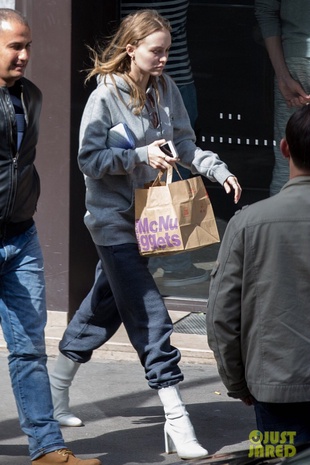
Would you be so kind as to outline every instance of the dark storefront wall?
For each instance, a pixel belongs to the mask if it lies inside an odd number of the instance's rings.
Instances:
[[[40,127],[40,137],[37,152],[37,159],[36,163],[41,179],[41,196],[35,218],[44,255],[47,287],[48,309],[67,311],[68,305],[69,250],[70,234],[70,219],[69,215],[70,203],[70,112],[71,101],[70,91],[71,73],[71,1],[16,0],[16,8],[26,15],[32,29],[32,56],[27,68],[26,76],[39,86],[43,93],[43,106]]]
[[[76,162],[80,117],[92,87],[84,85],[85,73],[80,72],[90,66],[86,44],[91,45],[110,34],[117,23],[118,12],[118,1],[86,0],[16,0],[16,7],[27,16],[32,27],[33,37],[32,59],[26,74],[43,90],[44,100],[37,165],[42,180],[42,193],[36,218],[45,260],[48,310],[67,311],[72,315],[92,284],[97,256],[88,232],[83,224],[85,187],[83,179]],[[197,128],[198,141],[201,148],[215,150],[242,182],[243,190],[241,206],[267,196],[273,161],[272,150],[272,118],[273,112],[272,71],[258,32],[254,15],[254,1],[244,0],[228,1],[216,1],[203,0],[190,2],[188,21],[188,40],[199,104],[199,116]],[[159,279],[158,283],[161,291],[167,298],[168,307],[198,310],[205,307],[208,290],[206,284],[171,290],[161,289]],[[218,184],[206,182],[222,234],[228,220],[237,208]],[[194,254],[194,263],[213,261],[216,257],[218,246]]]
[[[31,26],[33,39],[32,56],[25,75],[43,91],[43,107],[36,165],[40,174],[42,191],[36,216],[36,220],[45,261],[47,297],[48,310],[74,313],[93,281],[96,256],[93,244],[83,222],[85,210],[85,189],[83,177],[77,166],[78,134],[81,115],[89,94],[92,90],[91,86],[84,87],[85,70],[90,64],[86,45],[94,45],[97,39],[110,33],[113,22],[118,15],[117,1],[86,0],[17,0],[15,8],[25,14]]]
[[[237,206],[233,202],[232,195],[228,196],[219,184],[204,180],[211,199],[221,238],[231,216],[243,206],[255,202],[268,196],[273,164],[273,72],[262,41],[254,14],[254,0],[190,0],[187,29],[189,51],[197,93],[199,113],[196,130],[198,144],[201,148],[218,153],[221,159],[226,162],[231,172],[237,175],[243,189],[242,197]],[[164,281],[158,273],[156,281],[162,294],[169,296],[168,302],[171,307],[205,311],[209,290],[209,281],[198,284],[171,289],[164,286]],[[219,249],[218,243],[192,253],[193,262],[197,267],[211,270]]]
[[[228,165],[231,171],[237,175],[243,187],[243,192],[240,204],[236,208],[227,198],[220,186],[208,183],[214,207],[217,215],[226,220],[230,218],[236,209],[245,204],[251,203],[268,196],[273,164],[273,71],[265,50],[254,14],[254,0],[201,0],[195,1],[191,0],[188,18],[188,38],[190,54],[198,96],[199,114],[197,128],[198,144],[204,149],[210,149],[217,153]]]

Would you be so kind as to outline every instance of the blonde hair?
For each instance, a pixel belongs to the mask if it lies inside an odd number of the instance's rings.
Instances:
[[[86,81],[97,75],[105,77],[109,74],[116,88],[115,80],[113,78],[113,74],[121,76],[128,84],[130,89],[131,103],[133,104],[135,113],[140,113],[145,103],[145,94],[140,87],[136,85],[129,75],[131,68],[131,59],[126,50],[128,44],[138,46],[140,42],[153,33],[165,29],[171,33],[171,27],[169,21],[161,16],[156,10],[148,9],[144,9],[130,14],[123,19],[117,31],[110,41],[106,48],[96,51],[91,48],[93,63],[93,67],[87,74]],[[150,82],[154,87],[158,98],[156,79],[151,77]]]

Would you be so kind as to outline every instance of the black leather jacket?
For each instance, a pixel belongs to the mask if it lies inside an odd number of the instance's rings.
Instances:
[[[39,120],[42,102],[42,95],[40,90],[31,82],[25,78],[22,78],[13,85],[20,94],[23,105],[26,122],[24,136],[18,152],[17,149],[17,128],[14,110],[7,87],[0,87],[0,236],[4,236],[6,227],[9,230],[12,225],[29,223],[35,212],[40,192],[40,182],[38,174],[34,165],[39,129]]]

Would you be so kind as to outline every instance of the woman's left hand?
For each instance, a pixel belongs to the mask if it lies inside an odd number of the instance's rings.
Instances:
[[[234,190],[234,200],[235,204],[237,204],[241,196],[242,189],[236,177],[232,176],[231,176],[227,178],[228,179],[224,182],[223,186],[227,194]]]

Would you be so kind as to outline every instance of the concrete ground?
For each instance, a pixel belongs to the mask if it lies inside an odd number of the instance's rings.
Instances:
[[[61,428],[68,447],[80,458],[99,457],[104,465],[161,465],[176,464],[181,462],[176,454],[165,455],[163,431],[164,420],[163,411],[157,393],[149,388],[144,378],[144,373],[121,328],[108,347],[96,351],[93,360],[82,366],[78,371],[71,389],[71,404],[73,412],[84,420],[85,426],[78,428]],[[207,345],[206,336],[197,335],[175,334],[173,343],[180,348],[182,355],[181,367],[186,377],[180,388],[198,438],[202,445],[211,453],[247,449],[249,433],[255,428],[254,410],[240,402],[229,398],[219,378],[212,354]],[[20,429],[8,374],[6,348],[0,332],[0,393],[1,397],[0,416],[0,465],[30,465],[26,438]],[[47,331],[48,369],[52,370],[56,359],[58,342],[64,329],[64,315],[49,313],[49,321]],[[174,314],[172,318],[177,319],[178,315]]]

